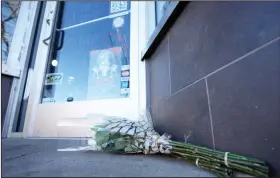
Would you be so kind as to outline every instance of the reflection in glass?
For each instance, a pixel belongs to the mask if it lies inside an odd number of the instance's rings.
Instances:
[[[168,5],[170,2],[171,1],[156,1],[155,4],[156,2],[155,6],[156,4],[156,23],[157,25],[162,18],[166,10]]]
[[[42,98],[43,102],[50,100],[57,102],[65,102],[98,99],[114,98],[129,97],[129,89],[130,41],[130,6],[129,2],[111,5],[111,1],[95,2],[65,2],[62,12],[62,17],[61,22],[57,28],[64,31],[63,46],[60,50],[53,50],[52,55],[47,68],[47,74],[64,74],[61,83],[56,81],[53,85],[45,85]],[[86,7],[92,7],[88,11]],[[56,60],[55,65],[51,64]],[[121,83],[126,81],[126,85]],[[109,9],[114,6],[113,10]],[[120,7],[116,7],[118,4]]]
[[[20,1],[8,1],[6,0],[1,2],[2,6],[1,13],[2,11],[1,26],[1,42],[2,46],[1,50],[2,58],[2,62],[6,62],[10,48],[12,38],[16,24],[16,22],[18,14],[20,7]]]

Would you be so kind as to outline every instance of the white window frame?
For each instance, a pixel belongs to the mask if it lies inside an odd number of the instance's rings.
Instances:
[[[165,11],[166,13],[167,8],[171,1],[155,1],[155,7],[156,21],[156,25],[158,24],[164,15]],[[160,10],[157,6],[160,6],[158,5],[162,5],[161,8]],[[156,11],[161,10],[158,12]],[[161,3],[163,4],[160,4]]]
[[[42,39],[46,39],[50,37],[52,30],[53,25],[54,25],[56,10],[58,2],[59,1],[47,1],[46,4],[45,11],[41,12],[43,13],[43,20],[41,29],[40,34],[38,45],[38,49],[36,55],[34,70],[32,73],[36,73],[38,75],[32,75],[28,78],[29,84],[28,89],[29,89],[25,95],[29,96],[31,91],[34,94],[29,100],[26,117],[27,117],[29,109],[30,106],[31,110],[30,108],[31,115],[31,121],[29,121],[28,128],[23,127],[25,128],[23,130],[28,129],[28,136],[26,137],[32,137],[34,128],[34,123],[35,117],[37,113],[38,104],[40,104],[41,95],[40,94],[42,90],[43,79],[45,74],[46,67],[48,59],[49,50],[49,46],[45,45],[42,40]],[[49,20],[49,24],[47,24],[47,20]],[[47,43],[51,43],[49,39]],[[37,71],[44,71],[43,73]]]
[[[156,16],[155,5],[155,1],[139,1],[139,18],[140,16],[139,22],[139,26],[142,28],[139,28],[139,36],[146,37],[143,39],[139,39],[139,46],[140,54],[139,52],[140,57],[138,61],[139,63],[139,74],[138,72],[139,78],[139,113],[140,113],[149,108],[149,87],[148,82],[149,72],[147,69],[147,65],[145,60],[141,62],[141,56],[142,58],[141,52],[146,46],[149,39],[156,27]]]
[[[12,83],[10,96],[3,127],[2,133],[2,137],[8,137],[11,133],[14,119],[16,111],[21,100],[19,97],[20,92],[24,89],[19,87],[26,81],[23,78],[23,70],[26,64],[28,56],[28,50],[32,41],[31,40],[32,32],[34,27],[37,9],[39,2],[37,1],[22,1],[21,4],[16,24],[13,35],[9,52],[7,60],[4,64],[2,61],[2,66],[1,75],[8,75],[13,77],[13,81]]]

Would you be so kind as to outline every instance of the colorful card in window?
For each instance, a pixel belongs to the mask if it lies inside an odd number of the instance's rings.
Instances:
[[[129,81],[122,81],[121,84],[121,88],[129,88]]]
[[[87,95],[88,99],[105,98],[109,98],[120,97],[120,93],[119,91],[121,87],[120,85],[121,75],[121,60],[123,56],[121,47],[113,47],[115,48],[111,48],[100,50],[94,50],[90,52],[89,70],[88,87],[88,93]]]

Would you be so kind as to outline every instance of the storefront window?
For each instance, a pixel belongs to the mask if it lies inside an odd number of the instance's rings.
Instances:
[[[158,24],[165,12],[169,3],[171,2],[169,1],[155,1],[156,5],[155,3],[156,11],[156,24]]]
[[[2,6],[1,30],[1,42],[2,46],[1,51],[2,61],[4,64],[7,60],[11,44],[14,31],[16,25],[17,17],[19,12],[20,6],[20,1],[6,1],[6,0],[1,2]]]
[[[43,90],[42,98],[42,102],[66,102],[97,99],[116,98],[129,97],[130,61],[130,1],[78,2],[67,2],[63,4],[61,20],[57,27],[58,36],[50,59],[48,63]],[[61,49],[57,49],[59,45]]]

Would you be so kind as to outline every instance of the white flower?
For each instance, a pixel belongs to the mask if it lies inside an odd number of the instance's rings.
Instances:
[[[123,126],[119,132],[122,133],[126,133],[130,128],[130,126],[124,126],[124,128]],[[118,130],[117,131],[121,128],[117,127]]]
[[[138,144],[137,140],[135,140],[134,144],[137,148],[139,146],[139,142]]]
[[[169,154],[171,153],[169,149],[166,149],[164,153]]]
[[[141,132],[137,134],[137,136],[142,137],[146,136],[145,135],[145,133],[141,131]]]
[[[152,151],[157,152],[158,152],[158,147],[152,147]]]
[[[144,152],[144,154],[147,154],[148,152],[149,151],[145,149]]]
[[[118,132],[119,128],[117,127],[112,129],[111,128],[111,132]]]
[[[144,146],[145,150],[149,150],[149,146],[150,146],[148,139],[146,142],[145,140]]]
[[[147,136],[152,137],[153,135],[153,133],[148,131],[147,134]]]
[[[133,129],[130,129],[127,134],[130,135],[134,135],[135,131],[134,127]]]
[[[96,146],[97,143],[96,142],[94,139],[89,139],[88,141],[88,145],[92,146]]]
[[[159,139],[158,140],[159,145],[160,144],[169,145],[169,142],[161,138]]]
[[[92,139],[94,139],[95,141],[96,135],[96,131],[92,131]]]
[[[159,138],[159,136],[154,134],[152,135],[151,136],[152,140],[158,140]]]
[[[163,153],[165,152],[163,148],[163,145],[160,145],[160,152]]]
[[[101,147],[98,145],[97,144],[95,140],[93,139],[89,139],[88,141],[88,145],[89,145],[91,150],[96,150],[94,151],[101,150]]]

